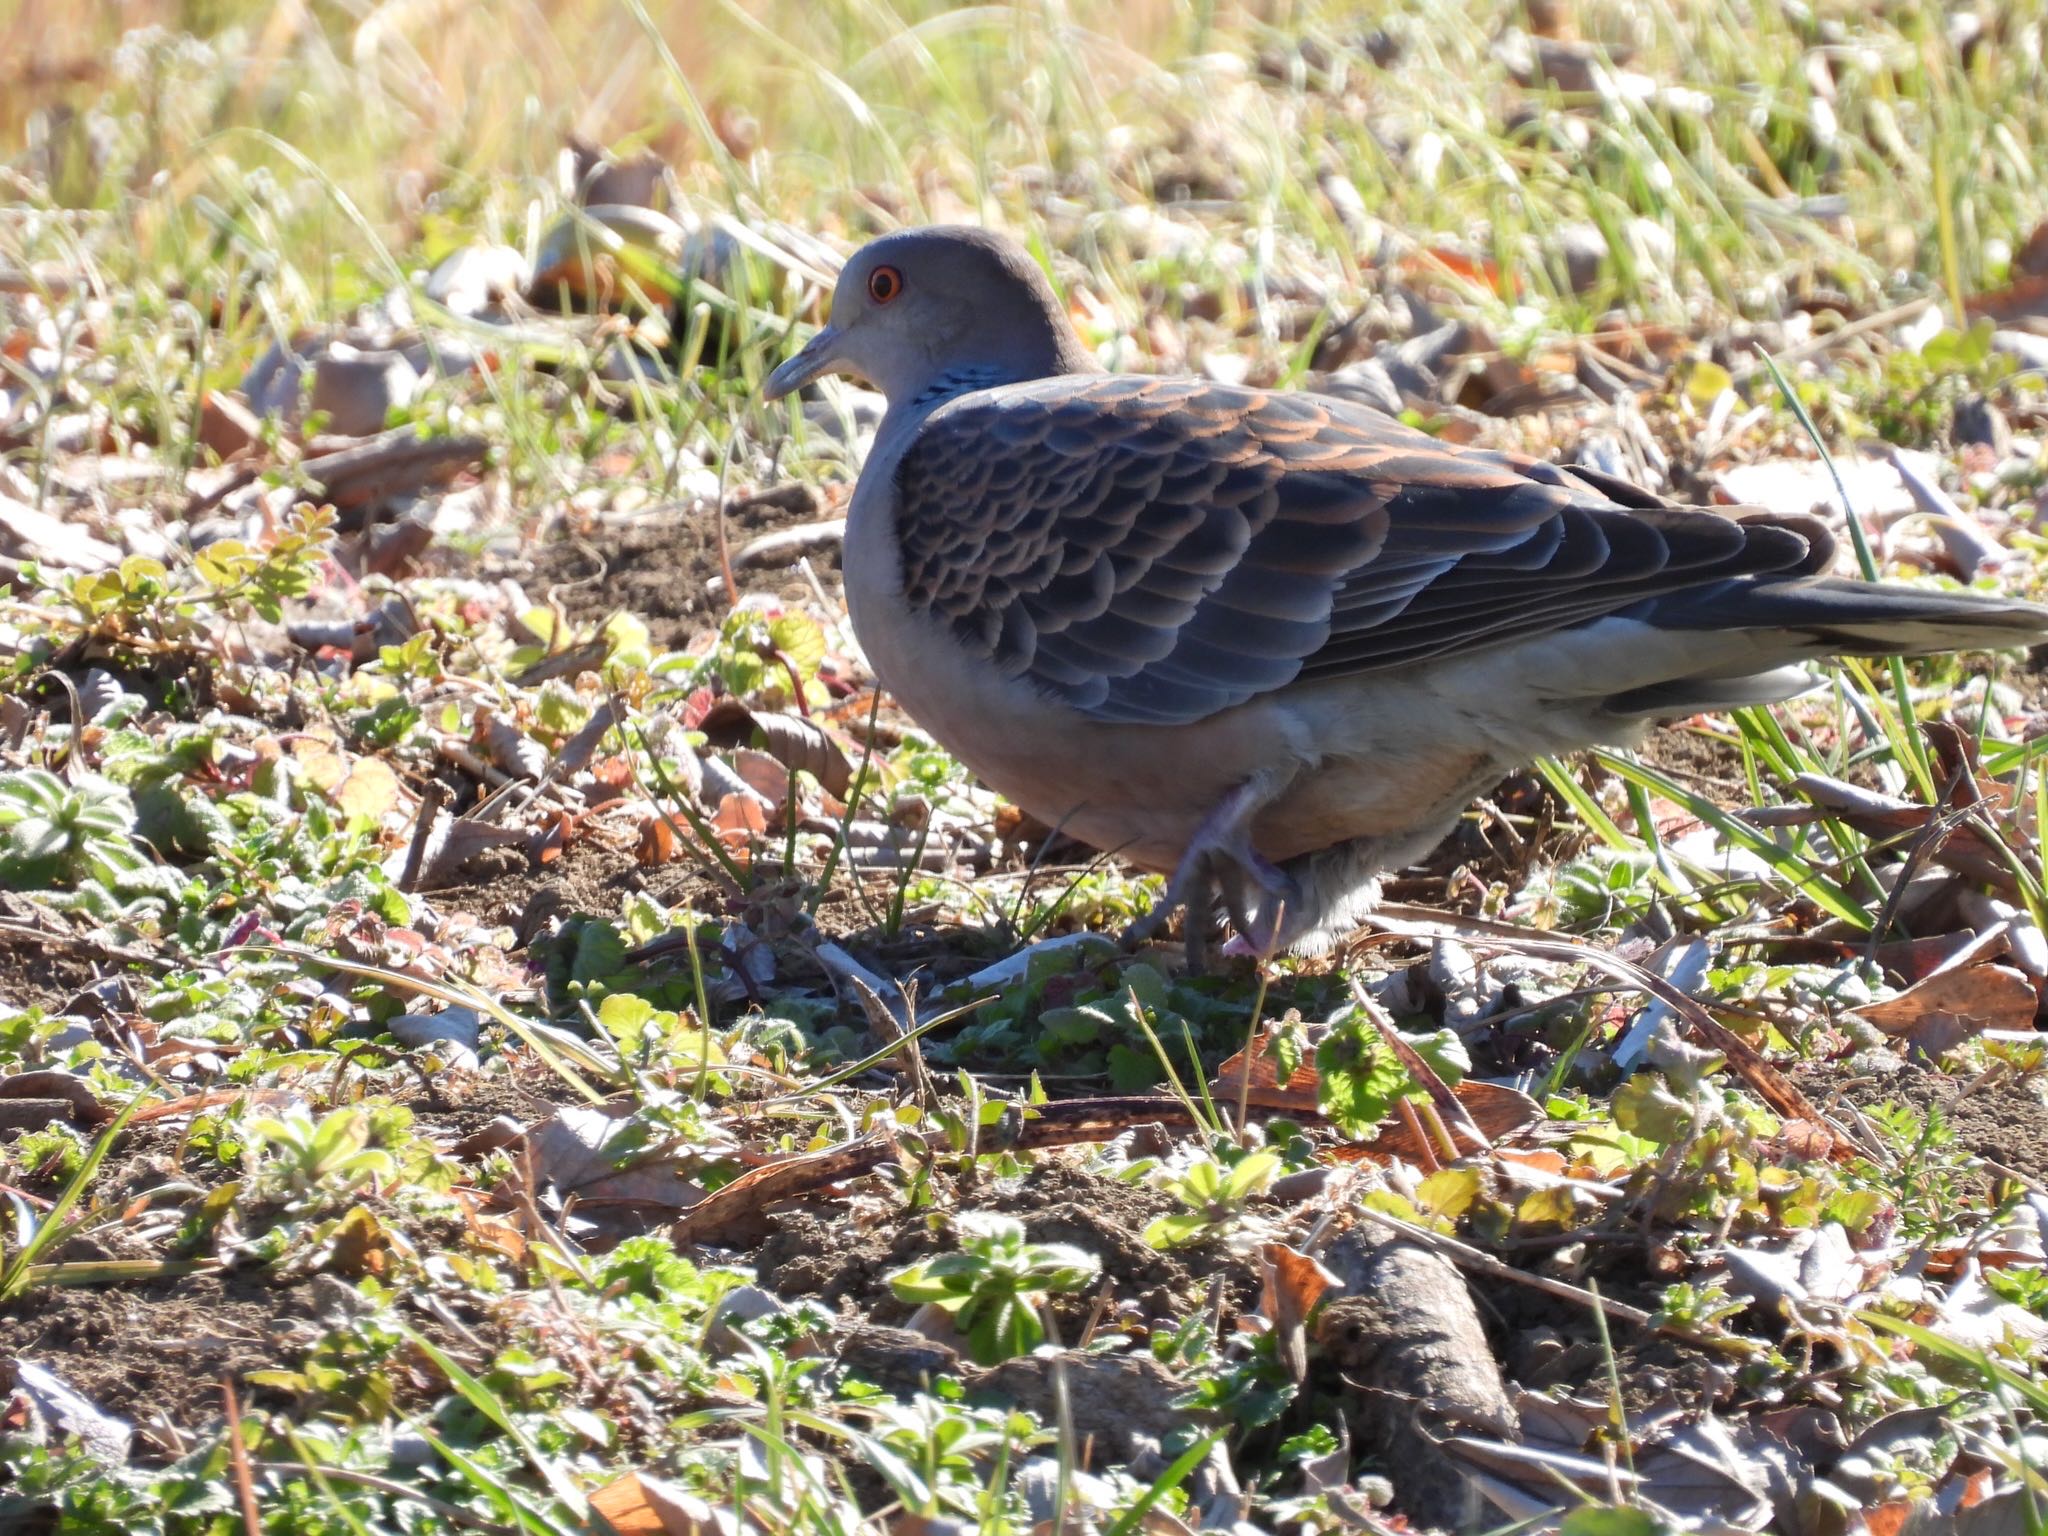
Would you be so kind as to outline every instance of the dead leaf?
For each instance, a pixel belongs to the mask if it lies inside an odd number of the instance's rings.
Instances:
[[[1855,1016],[1930,1057],[1938,1058],[1988,1028],[2015,1029],[2031,1027],[2039,1002],[2035,987],[2022,972],[2002,965],[1982,964],[1938,973],[1887,1000],[1858,1009]]]
[[[752,794],[729,793],[723,796],[711,818],[711,823],[728,849],[743,858],[750,853],[753,839],[765,833],[767,828],[766,814],[759,797]]]
[[[2003,326],[2048,316],[2048,273],[2029,273],[2019,276],[2002,288],[1964,298],[1965,313],[1972,318],[1988,318],[1996,325]]]
[[[660,1206],[675,1211],[686,1210],[704,1200],[704,1191],[678,1171],[673,1160],[660,1155],[636,1157],[621,1141],[637,1134],[630,1122],[590,1106],[564,1105],[553,1117],[527,1129],[523,1155],[515,1155],[515,1166],[566,1195],[574,1195],[581,1206],[602,1202]]]
[[[643,867],[655,866],[671,862],[678,857],[678,841],[668,821],[658,814],[641,817],[635,851],[636,863]]]
[[[1210,1089],[1218,1100],[1236,1103],[1241,1099],[1251,1106],[1293,1113],[1319,1114],[1318,1077],[1311,1058],[1305,1054],[1284,1083],[1279,1079],[1277,1059],[1270,1048],[1274,1033],[1267,1029],[1250,1047],[1231,1056],[1220,1065]]]
[[[424,383],[404,354],[394,351],[360,348],[338,340],[329,344],[315,362],[308,410],[326,414],[326,431],[346,437],[365,437],[383,430],[391,413],[409,407]]]
[[[26,1404],[43,1441],[53,1444],[74,1438],[103,1465],[116,1466],[126,1462],[134,1435],[131,1424],[110,1414],[72,1388],[47,1367],[25,1358],[0,1363],[0,1370],[12,1376],[8,1391]]]
[[[24,559],[32,559],[46,565],[76,571],[102,571],[120,564],[123,553],[113,545],[91,535],[75,523],[0,494],[0,551]]]
[[[738,1527],[729,1513],[667,1482],[638,1473],[627,1473],[589,1495],[591,1508],[623,1536],[731,1536]]]
[[[854,770],[851,758],[837,738],[814,720],[798,716],[756,712],[728,696],[712,705],[697,723],[713,748],[751,747],[765,754],[791,772],[810,772],[828,794],[843,798],[851,788]]]
[[[895,1140],[886,1129],[852,1143],[820,1152],[799,1154],[752,1169],[700,1201],[674,1224],[671,1235],[678,1244],[689,1242],[717,1243],[743,1246],[746,1235],[767,1230],[763,1215],[769,1205],[868,1173],[895,1153]]]
[[[1263,1244],[1259,1250],[1261,1289],[1259,1313],[1271,1324],[1282,1360],[1297,1383],[1305,1381],[1307,1369],[1306,1320],[1324,1294],[1332,1288],[1342,1289],[1342,1281],[1314,1258],[1278,1242]]]
[[[332,797],[337,808],[350,816],[361,816],[375,823],[397,808],[403,796],[402,786],[395,771],[379,757],[364,757],[356,760],[332,790]]]
[[[261,441],[262,421],[238,392],[209,390],[202,399],[198,432],[199,443],[225,462],[257,445]]]

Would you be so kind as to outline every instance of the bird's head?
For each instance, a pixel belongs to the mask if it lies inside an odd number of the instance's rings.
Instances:
[[[762,389],[765,399],[776,400],[828,373],[850,374],[869,382],[897,406],[947,383],[978,387],[1096,369],[1039,265],[1007,236],[969,227],[938,226],[890,234],[866,245],[847,262],[836,283],[829,322],[805,347],[775,370]]]

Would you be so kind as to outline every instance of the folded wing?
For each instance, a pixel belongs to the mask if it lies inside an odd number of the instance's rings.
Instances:
[[[1641,491],[1618,500],[1602,482],[1520,457],[1446,446],[1373,412],[1323,397],[1232,388],[1199,380],[1080,374],[965,395],[932,415],[897,467],[897,515],[907,598],[997,665],[1104,721],[1188,723],[1298,681],[1369,673],[1542,635],[1683,593],[1693,623],[1711,595],[1816,576],[1833,560],[1833,538],[1816,518],[1751,512],[1734,515],[1660,505]]]

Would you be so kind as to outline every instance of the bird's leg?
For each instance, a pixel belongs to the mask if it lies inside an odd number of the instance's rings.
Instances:
[[[1299,914],[1303,897],[1297,881],[1276,865],[1247,846],[1239,860],[1218,869],[1218,879],[1236,934],[1224,947],[1224,955],[1262,957],[1287,947],[1284,936],[1288,918]],[[1248,901],[1247,883],[1255,886],[1261,899],[1255,908]]]
[[[1189,970],[1200,971],[1206,956],[1206,923],[1219,890],[1240,933],[1271,939],[1281,909],[1300,900],[1294,881],[1251,846],[1250,822],[1278,788],[1266,775],[1257,775],[1228,793],[1201,823],[1182,856],[1161,900],[1124,932],[1125,945],[1135,945],[1151,937],[1176,910],[1186,907]],[[1248,881],[1262,896],[1256,919],[1246,898]]]

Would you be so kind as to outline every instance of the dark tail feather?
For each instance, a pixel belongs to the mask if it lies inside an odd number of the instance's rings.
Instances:
[[[1954,651],[2026,648],[2048,640],[2048,607],[1980,594],[1833,578],[1803,581],[1735,581],[1655,599],[1637,615],[1665,629],[1770,630],[1811,638],[1813,655],[1920,656]]]

